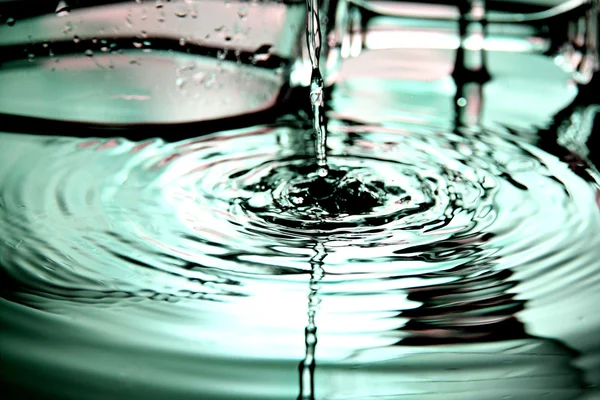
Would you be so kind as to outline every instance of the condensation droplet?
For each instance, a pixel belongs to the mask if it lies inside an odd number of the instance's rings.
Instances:
[[[81,39],[76,35],[74,36],[73,37],[73,42],[76,44],[80,43]]]
[[[69,15],[70,11],[70,9],[67,3],[63,0],[61,0],[57,5],[56,9],[55,10],[55,14],[59,17],[64,17]]]
[[[6,20],[6,24],[9,26],[14,26],[15,24],[15,19],[11,17],[10,17]]]
[[[263,62],[268,60],[271,56],[271,51],[272,45],[268,44],[269,45],[263,45],[258,48],[254,53],[252,57],[252,63]]]
[[[209,74],[204,76],[200,82],[204,87],[208,88],[212,86],[216,83],[217,80],[216,75],[215,73],[211,73]]]
[[[188,14],[188,7],[190,7],[186,4],[182,4],[176,9],[174,13],[176,17],[181,18],[185,18]]]

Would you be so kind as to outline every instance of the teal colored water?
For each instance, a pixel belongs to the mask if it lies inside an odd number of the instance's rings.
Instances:
[[[453,78],[455,51],[411,48],[384,52],[369,51],[343,63],[336,86],[327,90],[322,110],[328,114],[327,176],[322,176],[314,147],[314,128],[309,100],[272,121],[211,132],[200,125],[188,138],[174,138],[180,125],[151,126],[145,138],[127,138],[128,130],[93,136],[85,125],[65,125],[65,134],[48,134],[50,123],[28,132],[0,121],[0,380],[7,398],[60,399],[407,399],[595,399],[600,378],[597,304],[600,299],[600,185],[595,148],[598,106],[553,61],[540,55],[490,51],[486,56],[490,81]]]

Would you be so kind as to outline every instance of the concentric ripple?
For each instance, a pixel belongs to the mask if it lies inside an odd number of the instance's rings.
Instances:
[[[146,281],[161,282],[149,276],[168,276],[170,287],[189,291],[191,279],[208,280],[207,271],[283,274],[310,269],[311,250],[315,243],[323,243],[328,253],[325,269],[332,274],[354,273],[407,275],[437,272],[465,263],[465,258],[438,255],[430,250],[472,242],[489,257],[492,252],[503,252],[508,259],[524,249],[519,243],[527,242],[543,251],[550,237],[560,237],[560,243],[569,242],[568,228],[598,229],[593,186],[575,175],[563,164],[537,148],[500,139],[498,135],[477,134],[472,136],[452,134],[406,135],[401,131],[341,127],[330,141],[334,150],[330,160],[332,171],[327,178],[319,177],[310,155],[298,157],[296,131],[286,128],[263,128],[227,133],[171,144],[155,140],[136,144],[115,138],[107,141],[3,137],[2,205],[4,245],[13,247],[5,261],[13,278],[25,273],[70,288],[74,282],[91,287],[109,279],[123,290],[148,290]],[[52,263],[32,262],[33,255]]]
[[[330,139],[330,175],[321,178],[310,154],[305,154],[301,132],[287,127],[258,127],[171,143],[155,140],[136,143],[121,139],[99,140],[9,135],[1,136],[0,205],[2,301],[62,314],[98,319],[101,328],[145,338],[144,351],[155,346],[168,353],[184,374],[193,374],[179,342],[190,343],[201,363],[222,366],[221,382],[245,382],[243,398],[289,398],[290,386],[271,386],[264,380],[260,390],[250,388],[257,379],[241,372],[226,380],[227,368],[253,368],[235,360],[279,360],[264,371],[294,370],[302,355],[308,275],[317,258],[324,275],[318,283],[311,280],[311,301],[319,293],[317,365],[334,370],[398,359],[399,347],[452,344],[440,371],[453,367],[463,354],[493,351],[490,342],[508,341],[525,352],[513,355],[510,345],[497,357],[520,364],[538,351],[557,360],[550,364],[533,363],[530,370],[516,372],[523,385],[512,386],[498,378],[504,370],[487,371],[479,386],[443,374],[448,390],[491,390],[520,399],[556,386],[583,387],[575,369],[564,367],[568,351],[536,340],[532,335],[553,336],[549,308],[578,295],[590,299],[599,282],[600,216],[596,202],[598,179],[592,166],[574,171],[563,160],[519,139],[483,131],[407,133],[400,129],[336,124]],[[388,382],[376,389],[356,388],[349,396],[405,394],[383,364],[363,374]],[[206,379],[185,390],[215,399],[229,398],[226,390]],[[12,359],[43,363],[39,355],[22,357],[10,352]],[[109,307],[104,315],[78,305]],[[70,370],[86,370],[80,359],[69,364]],[[157,380],[155,384],[176,392],[170,381]],[[401,369],[417,373],[408,358]],[[95,344],[113,336],[97,335]],[[539,379],[559,374],[564,380]],[[334,391],[329,381],[316,384]],[[474,350],[468,343],[488,343]]]

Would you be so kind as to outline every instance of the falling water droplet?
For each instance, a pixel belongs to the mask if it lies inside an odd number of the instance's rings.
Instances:
[[[55,10],[55,14],[59,17],[63,17],[68,16],[70,12],[70,8],[67,3],[63,0],[61,0],[57,5],[56,9]]]

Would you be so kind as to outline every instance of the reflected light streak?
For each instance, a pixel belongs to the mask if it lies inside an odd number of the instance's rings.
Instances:
[[[369,49],[376,50],[407,48],[438,49],[456,50],[459,47],[460,41],[458,37],[436,32],[394,31],[371,31],[366,34],[365,47]],[[486,37],[485,40],[480,36],[473,36],[466,39],[463,44],[465,49],[475,51],[483,49],[487,51],[510,52],[524,53],[545,51],[549,45],[548,41],[538,38],[518,39],[503,37]]]

